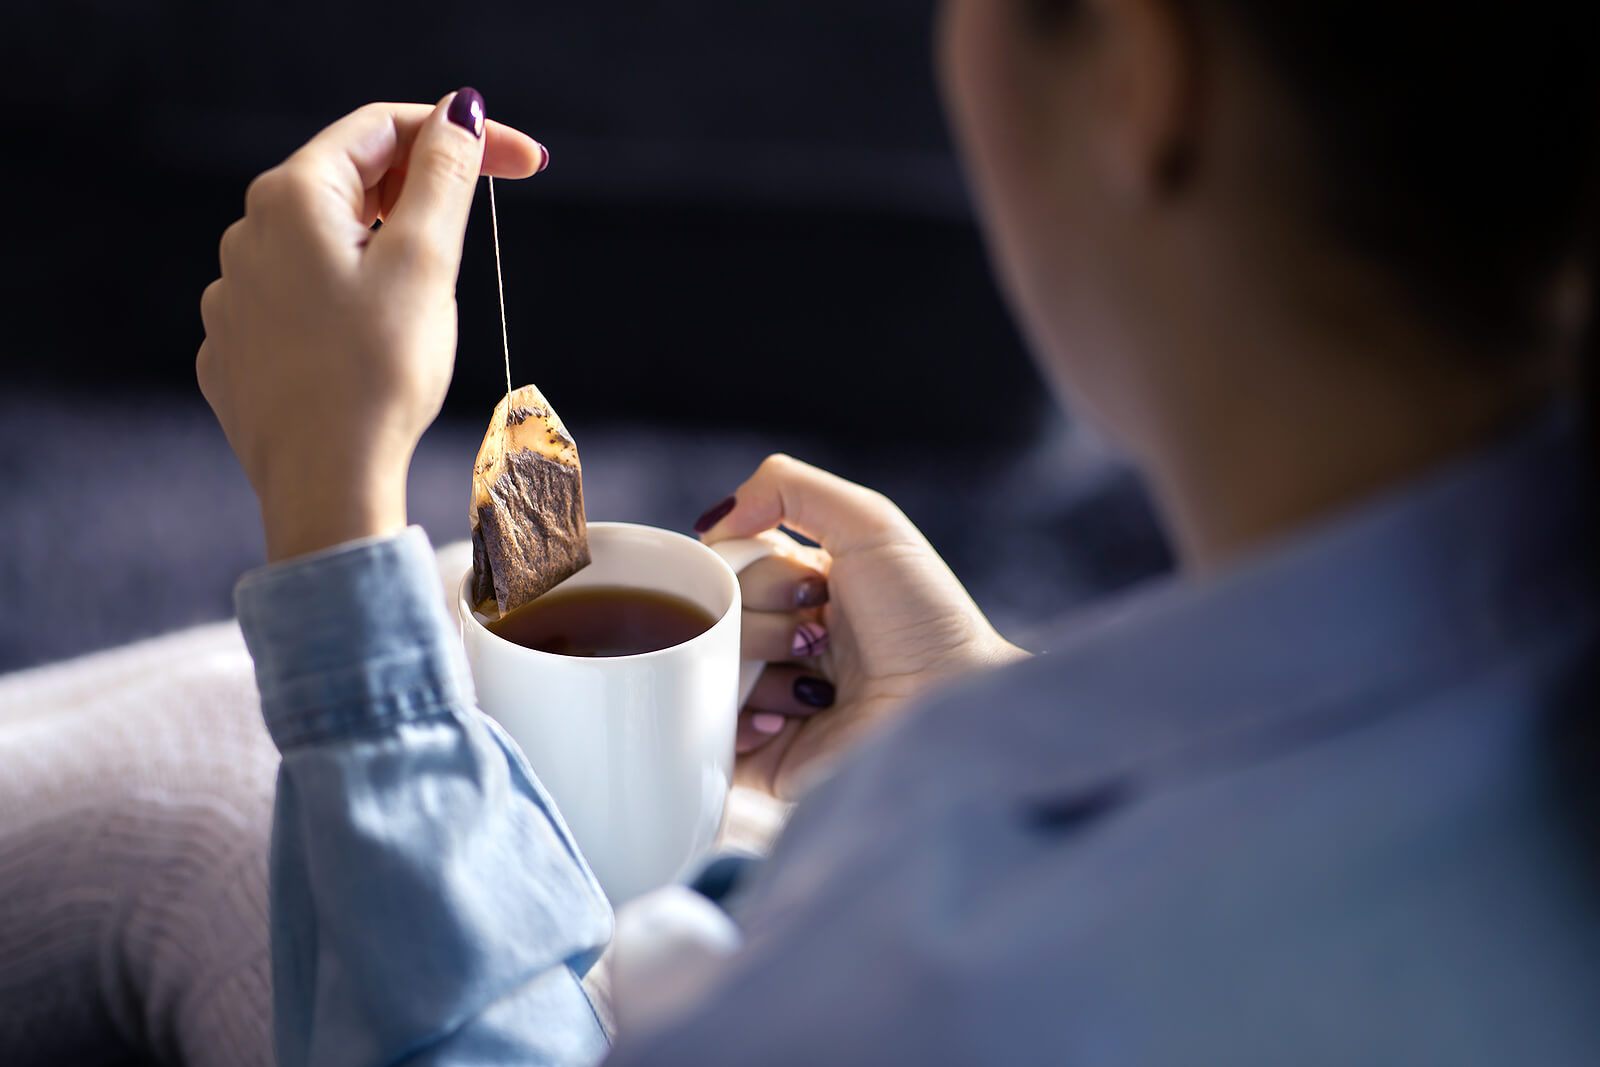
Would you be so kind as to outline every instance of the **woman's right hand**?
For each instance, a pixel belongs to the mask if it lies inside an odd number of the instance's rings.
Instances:
[[[941,558],[900,509],[882,495],[787,456],[770,456],[730,499],[710,511],[700,525],[706,542],[760,535],[781,524],[821,544],[820,550],[788,543],[778,555],[752,565],[740,576],[745,603],[744,656],[771,661],[741,714],[736,782],[793,800],[816,771],[869,730],[889,720],[929,688],[967,673],[1010,663],[1028,656],[996,632]]]
[[[527,177],[548,163],[549,154],[527,135],[484,118],[482,97],[466,88],[434,105],[370,103],[332,124],[249,186],[245,216],[225,231],[219,249],[221,275],[202,294],[201,313],[207,336],[196,357],[197,380],[259,498],[269,560],[276,561],[358,538],[393,533],[407,525],[405,487],[411,453],[443,402],[452,373],[457,325],[455,290],[465,230],[480,173],[508,178]]]

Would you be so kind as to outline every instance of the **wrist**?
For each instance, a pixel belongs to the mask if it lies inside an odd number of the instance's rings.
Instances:
[[[268,563],[275,563],[361,539],[394,535],[407,527],[404,473],[397,476],[338,483],[309,483],[301,481],[258,494]]]

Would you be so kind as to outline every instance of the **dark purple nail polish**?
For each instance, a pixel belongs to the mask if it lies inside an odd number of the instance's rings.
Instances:
[[[485,112],[483,98],[477,90],[469,87],[462,87],[456,94],[447,110],[447,118],[455,124],[467,130],[480,140],[483,134]]]
[[[797,701],[806,706],[817,708],[829,708],[835,703],[836,693],[834,685],[825,679],[813,677],[801,677],[793,683],[793,693]]]
[[[725,499],[710,509],[695,522],[693,529],[698,534],[702,534],[708,531],[730,513],[735,507],[737,502],[735,497],[730,496]]]
[[[825,578],[807,578],[799,582],[796,587],[794,602],[797,608],[810,608],[819,607],[826,604],[829,599],[828,587]]]
[[[542,161],[538,169],[535,173],[541,173],[549,167],[551,160],[551,155],[548,147],[541,143],[539,145],[542,155]]]

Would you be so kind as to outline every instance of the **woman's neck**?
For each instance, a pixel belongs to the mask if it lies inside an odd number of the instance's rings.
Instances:
[[[1403,482],[1483,442],[1526,416],[1552,390],[1547,375],[1530,373],[1535,361],[1460,350],[1384,321],[1382,329],[1358,330],[1347,320],[1339,330],[1276,331],[1260,311],[1246,326],[1189,332],[1147,398],[1151,408],[1136,422],[1146,429],[1131,440],[1167,519],[1185,572],[1212,573],[1237,557]]]

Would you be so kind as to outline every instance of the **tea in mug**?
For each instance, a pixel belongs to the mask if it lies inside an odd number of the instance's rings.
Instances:
[[[618,657],[654,652],[686,642],[710,629],[716,619],[696,604],[673,594],[630,587],[598,586],[565,591],[556,589],[487,624],[489,630],[502,638],[531,649],[559,655],[579,657]]]

